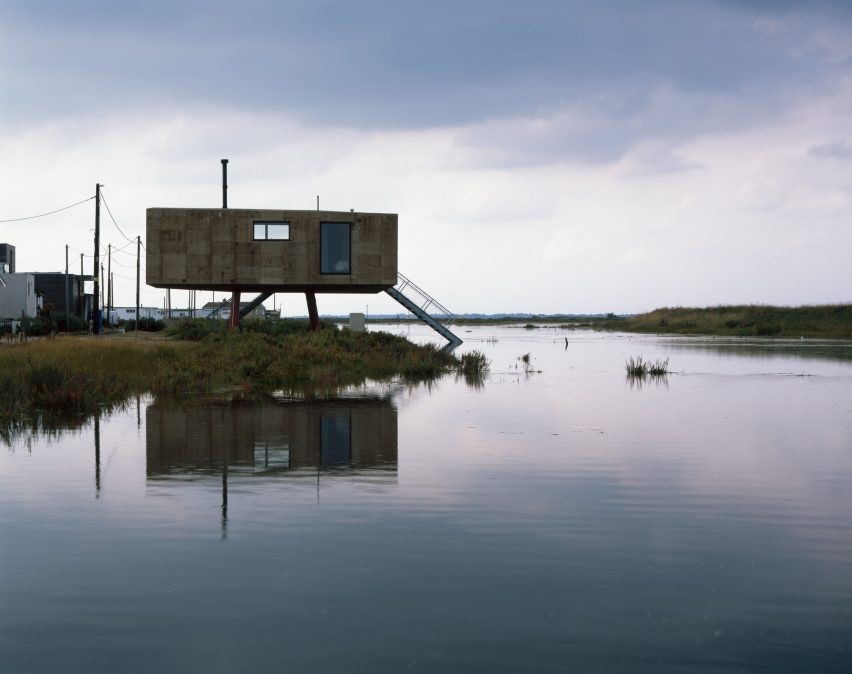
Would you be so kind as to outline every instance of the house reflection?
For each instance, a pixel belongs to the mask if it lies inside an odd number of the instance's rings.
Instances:
[[[388,399],[336,399],[338,400],[285,402],[265,405],[217,404],[177,407],[153,404],[146,409],[147,477],[152,478],[183,474],[219,474],[224,469],[233,474],[269,474],[324,470],[379,469],[396,476],[398,445],[397,410]]]

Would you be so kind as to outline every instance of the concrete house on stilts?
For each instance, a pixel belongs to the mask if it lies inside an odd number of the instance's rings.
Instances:
[[[231,294],[230,324],[234,325],[252,309],[275,293],[305,293],[312,330],[319,327],[316,295],[323,293],[387,293],[445,337],[453,347],[462,341],[447,328],[453,316],[441,305],[398,272],[398,218],[396,214],[335,211],[232,209],[224,207],[217,209],[187,208],[147,208],[146,245],[146,282],[153,287],[224,292]],[[241,308],[240,297],[248,293],[259,293],[256,299]]]

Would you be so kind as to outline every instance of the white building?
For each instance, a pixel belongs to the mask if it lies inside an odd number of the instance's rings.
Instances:
[[[34,285],[34,275],[26,273],[0,273],[0,318],[11,319],[20,319],[23,312],[27,317],[34,318],[37,314],[37,300]]]
[[[136,306],[132,307],[113,307],[109,314],[109,324],[114,325],[121,321],[136,321]],[[168,314],[167,310],[161,307],[139,307],[139,319],[146,319],[165,320]],[[171,308],[171,318],[190,318],[192,312],[188,309]],[[196,317],[206,317],[206,313],[196,310],[195,312]],[[105,322],[106,320],[106,310],[104,310]]]

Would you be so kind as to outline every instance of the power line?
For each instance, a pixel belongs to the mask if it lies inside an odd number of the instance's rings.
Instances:
[[[101,194],[101,198],[113,223],[118,230],[127,241],[131,243],[135,243],[135,240],[129,237],[121,230],[111,212],[104,196],[103,189],[101,189],[100,194]]]
[[[82,254],[84,258],[91,259],[95,256],[69,245],[69,250],[79,254]],[[125,246],[121,248],[113,247],[111,252],[121,252],[135,257],[137,255],[123,249],[131,244],[125,244]],[[100,256],[106,257],[108,253],[108,247],[101,247]],[[133,241],[134,245],[137,242]]]
[[[124,244],[126,245],[120,248],[113,246],[112,251],[114,253],[120,253],[128,255],[134,258],[136,257],[136,250],[130,251],[125,249],[131,244]],[[137,244],[135,240],[131,243],[134,245]]]
[[[120,263],[117,259],[113,259],[111,263],[111,264],[121,266],[119,267],[130,269],[135,269],[136,264],[124,264]]]
[[[66,210],[87,202],[95,198],[94,195],[85,199],[70,205],[48,212],[35,215],[17,218],[7,219],[0,220],[0,223],[5,223],[14,222],[33,219],[47,216]]]

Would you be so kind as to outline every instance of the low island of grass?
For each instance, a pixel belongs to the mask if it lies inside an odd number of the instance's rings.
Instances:
[[[836,304],[787,307],[764,305],[728,305],[703,308],[667,307],[636,315],[596,314],[512,314],[489,316],[462,315],[455,318],[454,325],[512,326],[528,329],[547,327],[566,329],[592,329],[644,333],[719,336],[833,339],[852,340],[852,304]],[[376,318],[372,322],[409,322],[417,319],[410,317]]]
[[[150,393],[158,397],[187,397],[261,395],[280,390],[326,393],[370,380],[402,379],[408,381],[424,381],[452,370],[463,371],[462,361],[432,345],[418,345],[385,332],[355,333],[330,327],[311,333],[299,322],[251,325],[248,321],[237,331],[224,330],[210,322],[183,322],[162,339],[136,339],[130,334],[117,339],[108,336],[62,337],[0,347],[0,425],[31,424],[34,419],[60,415],[87,415],[106,406],[117,404],[135,394]]]
[[[792,338],[852,339],[852,304],[837,304],[794,307],[783,307],[764,305],[717,306],[706,308],[659,308],[647,313],[623,317],[609,316],[592,322],[591,326],[595,328],[640,333],[659,333],[693,335]]]

